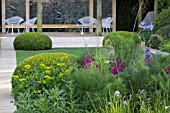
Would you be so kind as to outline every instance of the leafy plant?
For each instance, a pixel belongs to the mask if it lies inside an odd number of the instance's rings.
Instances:
[[[25,91],[27,92],[18,92],[18,96],[19,95],[16,99],[15,104],[17,107],[17,111],[16,109],[15,113],[22,113],[26,111],[28,113],[36,112],[37,113],[74,113],[79,113],[83,111],[78,108],[78,103],[75,101],[74,96],[74,87],[71,81],[70,82],[64,81],[63,81],[65,84],[61,89],[57,87],[54,86],[54,88],[47,90],[49,89],[41,89],[44,91],[41,93],[37,93],[33,92],[29,89]],[[36,98],[32,98],[36,96]]]

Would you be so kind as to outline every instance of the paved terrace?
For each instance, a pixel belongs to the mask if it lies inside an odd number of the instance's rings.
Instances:
[[[14,70],[16,66],[16,53],[14,49],[13,48],[13,44],[14,38],[19,34],[15,33],[14,35],[10,34],[0,34],[1,43],[0,54],[0,113],[13,113],[15,110],[16,109],[12,102],[11,104],[10,101],[13,101],[13,97],[11,95],[11,77]],[[68,33],[62,33],[55,32],[51,33],[44,33],[47,35],[52,39],[53,43],[53,48],[74,47],[102,47],[102,41],[104,37],[105,36],[98,37],[93,34],[86,33],[82,35],[79,33],[72,33],[66,32]],[[150,50],[155,53],[160,53],[160,51],[154,50]],[[142,44],[144,48],[144,44]],[[168,53],[164,53],[162,54],[166,54]]]

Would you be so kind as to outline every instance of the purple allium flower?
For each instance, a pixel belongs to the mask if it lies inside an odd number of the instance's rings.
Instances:
[[[96,68],[99,68],[99,66],[100,65],[96,64]]]
[[[124,68],[125,67],[120,67],[119,71],[120,69],[120,72],[123,72]]]
[[[119,66],[120,62],[120,59],[117,58],[116,61],[116,66]]]
[[[167,72],[170,73],[170,68],[169,69],[168,67]]]
[[[82,63],[85,64],[86,64],[86,60],[88,60],[86,58],[82,58]]]
[[[116,74],[117,74],[118,68],[116,66],[115,68],[111,70],[111,71],[113,75]]]

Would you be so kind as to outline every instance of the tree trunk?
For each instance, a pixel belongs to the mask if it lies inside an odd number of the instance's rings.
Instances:
[[[158,0],[155,0],[154,3],[154,12],[156,18],[158,11],[157,13],[158,5]]]
[[[139,5],[138,18],[138,25],[139,25],[142,20],[143,12],[143,8],[144,0],[139,0]],[[140,31],[140,28],[138,27],[138,31]]]
[[[101,36],[102,34],[102,0],[97,0],[97,31],[96,32],[97,36]]]
[[[42,32],[42,0],[37,0],[37,32]]]

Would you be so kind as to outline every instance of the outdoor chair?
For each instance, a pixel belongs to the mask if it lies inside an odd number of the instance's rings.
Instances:
[[[112,24],[113,18],[110,17],[104,18],[102,20],[102,27],[103,31],[102,29],[104,35],[104,29],[106,29],[106,33],[108,34],[108,32],[111,32],[110,26],[111,22]]]
[[[19,29],[19,27],[20,23],[24,21],[24,19],[18,16],[14,16],[14,17],[9,18],[4,21],[7,23],[7,24],[12,26],[12,35],[13,33],[14,26],[17,26],[18,30],[18,34],[20,32]],[[9,32],[9,28],[8,27],[7,34]]]
[[[37,18],[35,18],[37,17],[33,18],[24,22],[23,25],[24,23],[25,27],[24,31],[27,32],[28,32],[28,30],[31,26],[32,28],[32,32],[36,32],[34,30],[34,25],[36,21]]]
[[[143,19],[139,25],[139,26],[141,29],[142,30],[153,30],[154,24],[153,26],[154,18],[155,18],[154,11],[149,11],[151,12],[148,12],[144,19]]]
[[[97,20],[95,18],[88,16],[81,18],[78,20],[82,25],[81,35],[82,34],[84,34],[84,27],[87,27],[92,28],[93,26],[93,24],[97,23]]]

